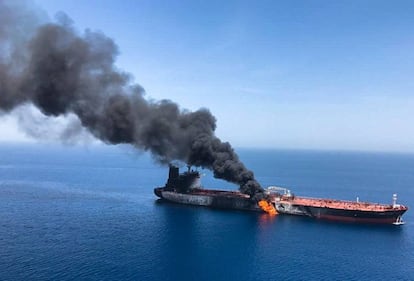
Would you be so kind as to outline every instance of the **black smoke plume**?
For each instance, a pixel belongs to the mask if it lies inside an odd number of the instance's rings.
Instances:
[[[215,136],[216,122],[215,118],[206,108],[192,112],[180,109],[178,105],[168,100],[149,101],[144,98],[144,90],[138,85],[132,83],[130,75],[116,68],[114,62],[118,52],[115,43],[103,34],[87,30],[81,34],[75,30],[69,18],[63,14],[58,15],[56,23],[52,22],[35,25],[36,15],[29,10],[24,2],[0,0],[0,112],[7,113],[24,104],[34,104],[44,115],[53,117],[75,114],[82,125],[95,137],[109,144],[128,143],[141,150],[150,151],[158,162],[167,163],[173,160],[180,160],[192,165],[211,169],[216,177],[238,184],[242,192],[255,196],[260,195],[263,190],[255,180],[252,172],[246,169],[229,143],[223,142]]]

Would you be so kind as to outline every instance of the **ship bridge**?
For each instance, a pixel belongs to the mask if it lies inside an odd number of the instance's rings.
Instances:
[[[269,186],[265,191],[266,194],[271,195],[283,195],[287,197],[292,197],[293,195],[289,189],[283,187],[275,186]]]

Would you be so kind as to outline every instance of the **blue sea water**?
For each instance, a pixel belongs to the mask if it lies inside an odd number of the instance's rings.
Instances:
[[[410,280],[414,280],[414,214],[411,209],[403,216],[407,222],[404,226],[377,226],[327,222],[292,216],[270,216],[248,212],[216,210],[157,202],[152,188],[165,184],[167,168],[156,165],[147,154],[141,154],[127,147],[69,147],[38,145],[21,145],[1,144],[0,149],[0,280]],[[264,150],[248,150],[238,149],[238,153],[263,186],[276,185],[288,187],[300,195],[354,200],[357,196],[364,201],[391,202],[392,193],[398,193],[400,202],[414,208],[414,155],[369,153]],[[233,185],[214,179],[209,171],[204,170],[203,185],[212,188],[236,189]]]

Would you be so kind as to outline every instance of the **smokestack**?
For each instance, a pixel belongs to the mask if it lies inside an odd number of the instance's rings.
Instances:
[[[116,144],[127,143],[141,150],[149,151],[158,162],[165,164],[177,159],[191,165],[211,169],[216,177],[239,185],[242,192],[253,196],[261,194],[263,190],[254,178],[254,174],[245,167],[229,143],[223,142],[215,135],[216,119],[206,108],[192,112],[182,109],[175,103],[169,100],[149,101],[144,98],[144,91],[142,87],[131,82],[131,76],[119,70],[114,64],[118,51],[116,44],[102,33],[87,30],[83,33],[78,33],[74,28],[70,19],[65,14],[60,14],[56,23],[30,24],[31,32],[26,32],[26,24],[19,13],[23,10],[13,7],[13,1],[0,1],[0,73],[0,112],[8,113],[22,104],[33,104],[46,116],[56,117],[74,114],[83,126],[95,137],[108,144]],[[77,134],[78,130],[70,130],[71,134]]]
[[[169,166],[169,175],[168,179],[174,180],[178,178],[179,176],[179,168],[171,164]]]

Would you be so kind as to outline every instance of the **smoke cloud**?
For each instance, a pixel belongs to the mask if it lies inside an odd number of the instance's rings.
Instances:
[[[178,105],[169,100],[153,101],[144,99],[144,91],[142,87],[133,83],[130,75],[118,69],[115,65],[115,59],[118,53],[116,44],[102,33],[87,30],[82,33],[76,31],[71,20],[64,14],[58,14],[56,22],[41,23],[35,12],[31,12],[24,1],[17,4],[13,1],[0,0],[0,113],[9,113],[17,107],[26,104],[31,104],[38,108],[44,115],[53,117],[74,115],[78,118],[81,125],[95,137],[109,144],[127,143],[141,150],[149,151],[159,163],[164,163],[179,160],[195,166],[211,169],[216,177],[238,184],[242,192],[255,196],[261,194],[263,190],[254,178],[254,174],[244,166],[229,143],[223,142],[215,135],[216,119],[206,108],[192,112],[180,109]],[[81,129],[65,130],[65,138],[71,138],[70,134],[78,134]],[[37,126],[26,119],[24,127]]]

